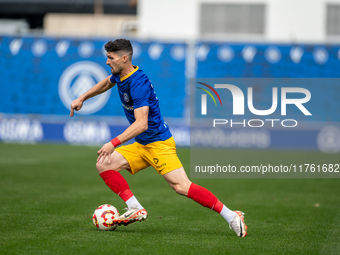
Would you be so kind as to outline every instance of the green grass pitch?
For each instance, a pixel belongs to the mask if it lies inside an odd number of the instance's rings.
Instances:
[[[42,144],[38,145],[8,144],[0,144],[0,254],[197,254],[340,254],[340,179],[191,179],[196,183],[209,189],[232,210],[244,210],[246,223],[248,227],[248,236],[244,238],[237,237],[220,215],[199,205],[185,197],[177,195],[157,172],[150,167],[132,177],[128,172],[123,173],[135,195],[149,213],[149,218],[143,223],[138,222],[125,227],[121,226],[112,232],[99,231],[92,224],[92,214],[96,207],[105,203],[114,204],[121,212],[126,204],[106,186],[99,176],[95,168],[96,152],[98,148],[77,146]],[[267,151],[228,150],[231,161],[246,163],[248,157],[258,158],[259,163],[266,155]],[[325,154],[302,152],[278,152],[270,152],[287,159],[298,154],[307,162],[316,157],[325,157],[339,162],[339,154]],[[178,149],[179,156],[185,167],[189,169],[189,149]]]

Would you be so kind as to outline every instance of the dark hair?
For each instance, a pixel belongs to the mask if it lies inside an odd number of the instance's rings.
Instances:
[[[110,41],[105,44],[105,50],[108,52],[112,52],[116,53],[121,51],[122,52],[126,54],[129,58],[131,61],[133,53],[133,49],[131,44],[129,40],[125,39],[117,39],[114,41]]]

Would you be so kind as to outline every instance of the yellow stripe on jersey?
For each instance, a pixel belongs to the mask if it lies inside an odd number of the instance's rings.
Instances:
[[[129,77],[140,68],[137,66],[132,66],[135,68],[134,71],[131,72],[125,76],[121,78],[120,79],[121,82],[128,78]]]

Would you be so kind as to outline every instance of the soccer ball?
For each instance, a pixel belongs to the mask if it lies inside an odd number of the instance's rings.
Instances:
[[[94,211],[93,218],[93,222],[96,227],[100,230],[108,231],[112,231],[116,229],[118,225],[113,223],[113,219],[119,217],[119,213],[117,209],[113,206],[108,204],[104,204],[100,206]]]

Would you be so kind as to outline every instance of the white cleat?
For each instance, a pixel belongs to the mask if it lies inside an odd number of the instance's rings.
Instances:
[[[115,219],[112,221],[119,225],[125,225],[125,226],[131,223],[138,221],[145,221],[148,216],[148,214],[146,210],[144,209],[128,208],[126,212]]]
[[[237,236],[241,237],[245,237],[247,234],[247,227],[244,222],[244,213],[240,211],[234,211],[237,215],[231,220],[229,224],[231,230],[232,229],[233,229],[237,235]]]

